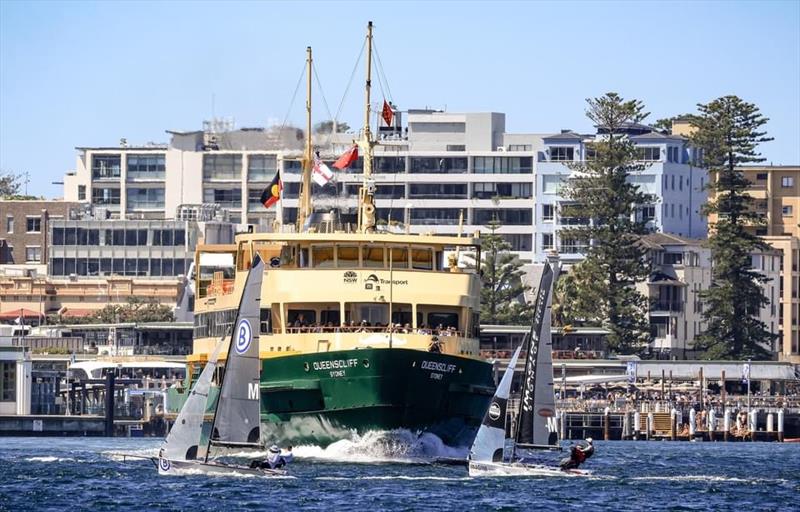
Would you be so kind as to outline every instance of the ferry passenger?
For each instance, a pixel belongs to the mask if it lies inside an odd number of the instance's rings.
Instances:
[[[283,453],[277,445],[272,445],[268,451],[267,457],[263,460],[255,460],[251,461],[250,466],[251,468],[272,469],[280,469],[284,467],[293,460],[292,446],[288,446],[287,452]]]
[[[437,336],[433,336],[430,343],[428,348],[429,352],[434,353],[441,353],[441,345],[439,340]]]
[[[572,446],[570,452],[570,456],[561,460],[560,465],[561,469],[565,471],[572,469],[576,469],[589,458],[594,454],[593,440],[590,436],[582,443]]]
[[[402,331],[403,333],[408,334],[412,333],[412,329],[410,323],[406,323]]]

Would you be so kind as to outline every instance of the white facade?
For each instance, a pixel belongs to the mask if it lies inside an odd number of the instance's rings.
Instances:
[[[630,138],[642,149],[646,170],[636,175],[630,176],[629,181],[637,184],[644,193],[652,194],[654,200],[652,204],[644,206],[639,213],[649,219],[648,225],[654,232],[669,233],[691,238],[704,238],[707,234],[707,221],[700,208],[708,200],[705,188],[708,180],[706,171],[691,165],[691,149],[684,138],[657,133],[631,134]],[[564,184],[573,174],[570,164],[586,160],[587,142],[594,140],[594,136],[586,136],[567,131],[543,138],[544,150],[538,153],[536,199],[537,234],[534,261],[544,261],[546,251],[556,248],[564,261],[578,261],[584,258],[585,247],[561,240],[560,232],[563,228],[583,223],[578,219],[566,219],[561,216],[562,206],[569,202],[559,193]]]

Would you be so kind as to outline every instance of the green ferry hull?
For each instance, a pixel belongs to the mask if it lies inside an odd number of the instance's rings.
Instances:
[[[413,432],[432,432],[450,446],[467,446],[471,444],[494,390],[493,369],[491,364],[484,361],[449,355],[399,348],[375,349],[371,348],[285,356],[262,360],[260,395],[262,406],[262,437],[268,442],[327,445],[335,441],[373,430],[407,429]]]

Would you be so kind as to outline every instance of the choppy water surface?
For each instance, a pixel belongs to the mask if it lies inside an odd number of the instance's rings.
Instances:
[[[800,506],[800,444],[742,443],[596,442],[597,453],[584,468],[594,470],[590,478],[549,477],[469,479],[464,468],[425,464],[433,455],[456,456],[460,451],[446,448],[433,437],[417,440],[407,432],[336,443],[329,448],[296,447],[297,461],[290,467],[294,478],[216,477],[201,476],[159,477],[149,460],[122,462],[115,453],[156,454],[160,439],[0,438],[0,510],[180,510],[303,509],[410,510],[433,509],[451,510],[574,509],[580,507],[586,510],[797,510]]]

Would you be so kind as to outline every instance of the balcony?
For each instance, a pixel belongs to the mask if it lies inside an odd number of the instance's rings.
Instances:
[[[683,311],[683,302],[679,300],[657,300],[651,304],[650,311],[652,313],[678,313]]]

